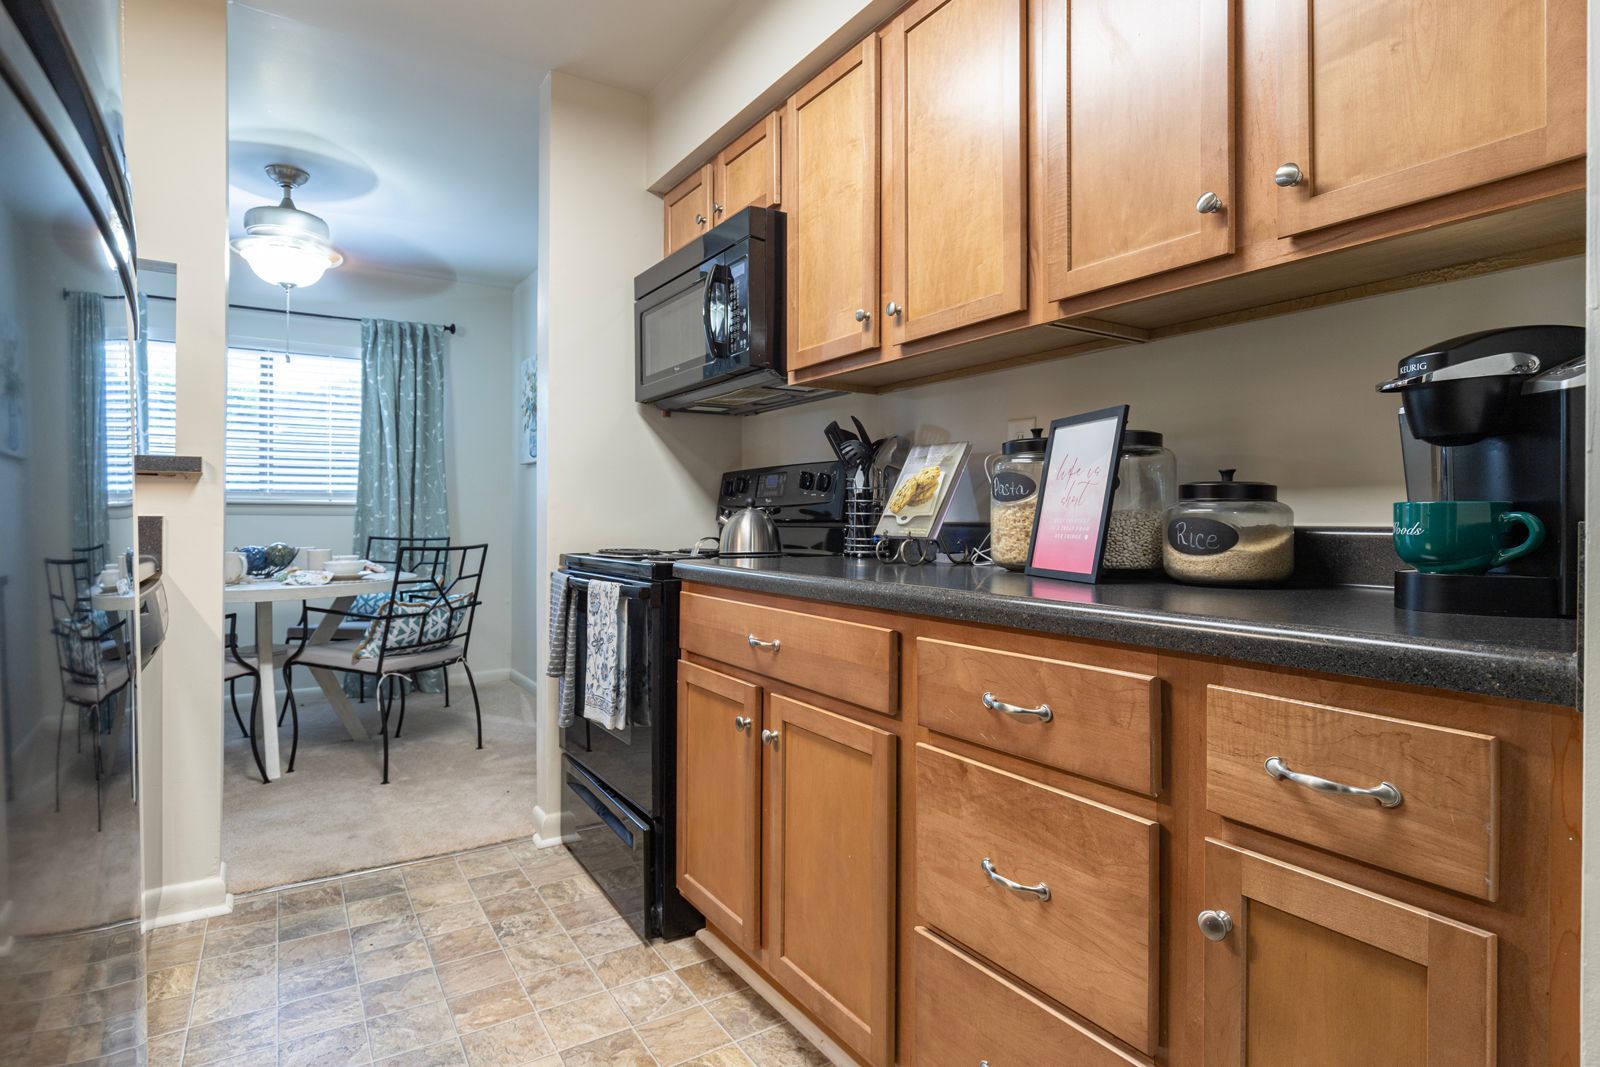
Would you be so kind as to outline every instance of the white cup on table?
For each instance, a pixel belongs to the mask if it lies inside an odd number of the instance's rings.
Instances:
[[[247,568],[247,561],[244,553],[234,552],[224,553],[224,575],[225,583],[230,585],[239,583],[245,575]]]
[[[332,556],[331,550],[324,548],[305,548],[304,553],[305,560],[304,569],[315,571],[322,571],[327,569]]]

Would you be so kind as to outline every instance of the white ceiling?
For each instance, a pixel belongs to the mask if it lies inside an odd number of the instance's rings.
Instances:
[[[536,252],[537,88],[552,68],[645,94],[659,83],[710,23],[738,0],[338,0],[234,0],[229,9],[230,222],[237,236],[245,209],[277,198],[260,167],[271,161],[294,162],[312,173],[295,202],[328,220],[348,271],[376,268],[433,278],[514,285],[534,269]]]

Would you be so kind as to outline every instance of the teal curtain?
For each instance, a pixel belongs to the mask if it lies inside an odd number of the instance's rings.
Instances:
[[[446,334],[442,326],[419,323],[362,319],[362,410],[353,551],[364,552],[368,536],[437,537],[450,534],[445,476],[445,373]],[[437,692],[438,678],[424,675],[423,689]]]
[[[105,409],[105,331],[103,297],[97,293],[71,292],[67,301],[69,319],[69,397],[71,433],[69,465],[73,550],[105,545],[108,537],[108,481]]]

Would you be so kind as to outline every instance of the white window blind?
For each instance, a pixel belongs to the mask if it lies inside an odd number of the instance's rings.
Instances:
[[[132,394],[130,346],[124,339],[106,341],[105,379],[105,407],[108,495],[112,503],[125,504],[132,496],[132,453],[173,454],[176,450],[176,399],[175,346],[172,342],[148,341],[145,404],[146,438],[142,443],[137,441]]]
[[[360,360],[353,357],[294,353],[290,359],[280,352],[233,348],[228,351],[225,463],[226,498],[236,501],[263,500],[320,503],[346,503],[354,501],[358,463],[361,401]]]

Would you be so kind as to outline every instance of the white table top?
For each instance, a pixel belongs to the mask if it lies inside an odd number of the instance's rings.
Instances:
[[[272,601],[299,601],[344,598],[367,594],[389,592],[394,586],[394,573],[385,571],[359,579],[335,580],[320,586],[296,585],[280,581],[255,581],[247,578],[234,585],[224,585],[224,603],[256,603]],[[414,576],[402,572],[402,579]]]

